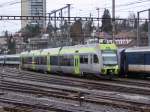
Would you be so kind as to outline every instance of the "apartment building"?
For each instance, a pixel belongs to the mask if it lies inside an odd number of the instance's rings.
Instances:
[[[46,0],[21,0],[21,16],[46,16]],[[31,24],[34,25],[39,24],[41,28],[45,28],[46,24],[46,20],[44,19],[40,20],[36,19],[34,20],[22,20],[21,23],[21,27],[24,28],[27,24]]]

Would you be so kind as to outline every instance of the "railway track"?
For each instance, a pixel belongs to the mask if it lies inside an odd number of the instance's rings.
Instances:
[[[142,94],[146,95],[150,95],[150,83],[146,81],[144,82],[137,82],[130,80],[123,80],[119,79],[114,81],[107,81],[109,80],[104,81],[100,80],[96,81],[85,79],[74,78],[70,77],[58,76],[44,74],[40,73],[36,73],[27,71],[21,71],[21,72],[16,69],[6,69],[5,73],[3,73],[4,77],[8,77],[12,78],[28,80],[33,81],[43,82],[47,83],[60,84],[70,86],[80,87],[84,88],[100,90],[105,90],[121,92],[128,93]],[[14,74],[16,75],[11,75]]]
[[[132,110],[149,110],[150,108],[150,101],[148,102],[149,101],[140,102],[115,96],[115,95],[106,94],[86,89],[82,89],[73,87],[69,87],[54,85],[50,85],[43,83],[38,83],[30,81],[18,80],[9,78],[5,78],[1,85],[0,86],[1,89],[9,91],[19,92],[31,94],[37,95],[41,94],[39,95],[50,97],[62,98],[68,100],[72,100],[77,101],[82,100],[82,102],[85,102],[99,104],[109,105],[121,108],[129,108]],[[85,97],[83,99],[79,99],[78,93],[82,93],[83,96],[81,97]]]
[[[125,78],[127,79],[123,78],[124,79],[118,78],[111,81],[109,80],[105,80],[105,82],[108,81],[106,82],[116,83],[130,85],[134,85],[141,86],[144,87],[142,86],[146,87],[150,87],[150,81],[140,80],[136,80],[138,79],[134,80]],[[76,77],[77,78],[73,78],[64,76],[62,77],[61,75],[61,77],[57,75],[44,75],[44,77],[42,75],[42,73],[37,73],[26,71],[19,72],[18,69],[12,69],[11,72],[18,73],[22,75],[30,75],[31,76],[32,74],[34,78],[36,74],[37,75],[39,76],[36,76],[40,78],[46,78],[44,79],[48,78],[59,79],[57,78],[66,79],[68,78],[70,80],[80,80],[80,79]],[[97,79],[93,81],[96,82],[100,82],[98,81],[104,82],[104,79]],[[83,79],[90,82],[91,82],[94,80],[90,80],[86,78],[87,79]],[[26,73],[28,74],[23,74]],[[10,73],[10,70],[9,71]]]
[[[35,107],[35,109],[50,110],[61,112],[72,112],[70,111],[69,111],[61,109],[57,109],[54,107],[50,105],[35,104],[31,103],[26,103],[23,101],[13,99],[5,98],[0,98],[0,102],[10,104],[12,104],[16,106],[21,107],[22,106],[23,108],[27,108],[31,107],[29,108],[34,109]],[[12,112],[19,112],[18,109],[17,110],[15,106],[14,108],[12,107],[13,108],[8,107],[4,107],[4,110],[8,110],[9,111],[10,110]],[[23,112],[27,109],[25,109],[21,112]],[[28,112],[27,110],[26,112]]]
[[[138,99],[128,97],[134,94],[125,94],[125,92],[128,93],[136,93],[145,95],[149,95],[150,91],[148,87],[144,88],[133,86],[117,84],[112,81],[107,82],[105,81],[101,81],[101,82],[89,80],[85,79],[86,80],[75,78],[67,77],[63,77],[43,74],[30,72],[26,71],[20,71],[13,69],[5,69],[5,72],[0,72],[2,79],[0,85],[0,89],[10,91],[31,94],[42,97],[53,97],[61,99],[72,100],[78,102],[82,101],[82,102],[98,104],[103,105],[108,105],[116,107],[121,108],[129,109],[135,111],[150,111],[150,96],[142,96],[138,95],[137,97],[141,97],[142,101]],[[108,90],[111,91],[118,91],[116,92],[108,92]],[[124,94],[118,93],[119,92],[124,92]],[[107,90],[107,92],[103,91],[101,90]],[[143,81],[142,83],[139,84],[143,84]]]

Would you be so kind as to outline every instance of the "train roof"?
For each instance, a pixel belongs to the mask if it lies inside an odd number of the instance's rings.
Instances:
[[[60,47],[58,48],[50,48],[46,49],[34,50],[23,52],[22,51],[21,55],[26,56],[26,55],[28,56],[32,55],[30,56],[35,55],[33,56],[40,55],[45,55],[49,53],[52,55],[54,54],[58,54]]]
[[[0,55],[0,58],[4,58],[4,55]]]
[[[50,53],[50,55],[54,55],[58,54],[61,48],[59,47],[57,48],[53,48],[43,49],[42,54],[43,55]]]
[[[20,54],[12,54],[8,55],[0,55],[0,58],[7,57],[20,57]]]
[[[88,45],[83,45],[67,46],[55,48],[51,48],[39,50],[35,50],[27,51],[20,54],[22,55],[26,55],[30,56],[31,55],[36,55],[34,56],[39,55],[45,55],[49,53],[51,54],[49,55],[55,55],[59,53],[59,51],[61,51],[60,54],[71,54],[76,52],[85,53],[90,52],[94,52],[101,49],[102,50],[108,49],[112,49],[116,50],[117,48],[115,44],[92,44]]]
[[[136,47],[132,48],[129,48],[124,51],[126,52],[150,52],[150,47]]]
[[[10,55],[4,55],[7,57],[20,57],[20,54],[12,54]]]

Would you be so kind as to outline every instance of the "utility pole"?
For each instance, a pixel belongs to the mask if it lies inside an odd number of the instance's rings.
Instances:
[[[55,32],[56,30],[56,12],[54,12],[54,22]]]
[[[112,0],[112,23],[113,27],[112,32],[113,33],[112,36],[113,43],[115,43],[115,0]]]
[[[99,24],[99,10],[101,9],[97,8],[96,10],[98,11],[98,44],[99,42],[100,37]]]
[[[70,8],[71,4],[67,4],[68,8],[68,22],[70,25]]]
[[[60,12],[61,22],[61,26],[63,23],[63,18],[62,20],[63,13],[61,8]]]
[[[70,8],[71,4],[67,4],[68,10],[68,22],[69,26],[68,27],[68,42],[70,38]]]
[[[50,19],[51,15],[52,14],[48,13],[49,17],[49,24],[51,20]]]
[[[139,23],[140,17],[140,13],[147,11],[148,11],[149,18],[148,29],[148,44],[150,47],[150,9],[145,9],[147,10],[144,10],[137,12],[137,46],[140,46],[140,27]]]
[[[148,13],[149,17],[148,26],[148,46],[150,46],[150,10],[149,8]]]
[[[137,46],[139,46],[139,42],[140,38],[139,40],[140,36],[140,32],[139,34],[140,31],[139,26],[139,16],[140,12],[137,12]]]

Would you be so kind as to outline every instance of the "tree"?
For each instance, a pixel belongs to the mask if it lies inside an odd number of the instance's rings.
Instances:
[[[143,26],[141,26],[143,31],[146,32],[148,32],[148,21],[146,19],[145,22],[141,25]]]
[[[137,19],[135,13],[129,13],[128,20],[128,28],[133,29],[133,28],[136,29],[137,27]]]
[[[47,28],[47,33],[52,33],[54,31],[54,27],[52,26],[51,22],[49,22]]]
[[[82,25],[82,21],[80,18],[78,21],[77,19],[74,23],[74,24],[71,25],[70,32],[70,36],[73,40],[74,41],[78,42],[81,41],[82,41],[83,37],[83,33],[82,29],[83,31]]]
[[[38,35],[40,32],[40,27],[37,23],[37,25],[27,25],[25,29],[26,29],[28,33],[30,33],[32,37]]]
[[[40,28],[39,24],[34,24],[36,25],[29,24],[31,25],[26,25],[26,27],[22,29],[21,30],[22,33],[24,37],[24,41],[27,42],[28,38],[31,38],[37,36],[42,32],[40,32],[41,30],[41,26]]]
[[[12,35],[7,38],[8,54],[15,54],[16,52],[16,43]]]
[[[105,8],[104,13],[102,17],[102,31],[109,32],[113,31],[112,30],[111,16],[109,11],[110,10],[106,9]]]
[[[6,39],[7,37],[8,39],[8,35],[9,35],[7,30],[6,30],[4,35]]]
[[[138,24],[137,18],[135,18],[134,27],[135,30],[137,28],[137,24]]]
[[[90,37],[93,30],[93,25],[92,27],[93,21],[89,20],[88,21],[84,23],[82,29],[83,27],[83,32],[85,37]]]

